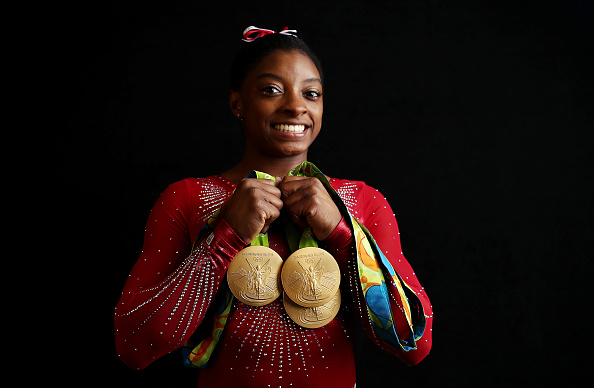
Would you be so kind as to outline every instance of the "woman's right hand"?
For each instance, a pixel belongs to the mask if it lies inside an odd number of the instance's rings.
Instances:
[[[233,194],[223,207],[223,217],[226,221],[234,230],[241,239],[248,244],[252,242],[258,234],[266,232],[270,224],[279,217],[283,204],[281,197],[281,192],[275,185],[274,181],[266,179],[262,179],[244,178],[237,186]]]

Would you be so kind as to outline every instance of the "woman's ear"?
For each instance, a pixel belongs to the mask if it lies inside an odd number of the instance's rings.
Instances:
[[[229,102],[230,108],[234,116],[240,119],[242,119],[243,118],[241,99],[240,95],[238,91],[231,90],[229,94]]]

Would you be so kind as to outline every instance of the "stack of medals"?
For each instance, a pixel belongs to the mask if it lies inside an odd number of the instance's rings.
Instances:
[[[339,288],[340,280],[340,272],[337,262],[331,254],[318,247],[310,228],[306,228],[301,239],[300,248],[294,252],[284,263],[281,274],[281,279],[284,291],[283,303],[286,311],[290,318],[302,327],[311,328],[316,328],[324,326],[336,316],[341,304],[341,297]]]
[[[239,252],[231,262],[227,272],[227,278],[230,290],[236,298],[247,305],[256,306],[264,306],[276,300],[284,288],[283,299],[284,307],[289,317],[300,326],[308,328],[316,328],[324,326],[336,316],[341,304],[340,283],[340,270],[333,256],[326,251],[316,246],[305,246],[296,251],[284,262],[276,252],[267,246],[267,235],[261,233],[252,244]],[[304,233],[305,240],[315,244],[311,230],[307,228]]]
[[[340,271],[337,263],[332,255],[318,246],[310,227],[304,230],[299,243],[299,247],[283,264],[283,260],[275,251],[268,247],[268,239],[266,234],[259,234],[251,245],[240,251],[231,262],[227,272],[227,278],[230,290],[236,298],[247,305],[256,306],[264,306],[276,300],[284,289],[283,298],[284,307],[289,317],[300,326],[307,328],[318,328],[324,326],[336,316],[341,304],[341,297],[339,289],[340,279]],[[262,174],[266,179],[275,179],[267,174]]]

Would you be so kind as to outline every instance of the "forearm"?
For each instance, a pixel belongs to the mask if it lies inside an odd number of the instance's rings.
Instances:
[[[245,244],[223,220],[211,234],[206,235],[198,242],[189,256],[170,274],[156,284],[149,287],[131,286],[125,288],[115,312],[114,320],[116,331],[116,348],[122,361],[133,368],[142,369],[156,359],[180,347],[194,332],[201,322],[226,272],[228,266],[234,256]]]
[[[395,342],[393,336],[385,336],[385,332],[376,325],[368,325],[366,331],[370,338],[381,347],[395,354],[405,362],[411,365],[419,362],[430,352],[432,337],[432,326],[433,316],[431,304],[413,269],[403,254],[400,242],[400,234],[395,217],[390,206],[380,193],[376,190],[367,193],[367,204],[365,224],[376,243],[381,254],[375,254],[372,261],[363,254],[358,262],[357,272],[365,271],[373,277],[373,271],[381,271],[385,285],[385,290],[389,296],[389,306],[395,330],[399,338]],[[359,276],[363,287],[359,287],[367,299],[372,298],[377,291],[370,293],[369,288],[376,285],[363,279],[365,274]],[[381,310],[376,310],[382,315]]]
[[[341,271],[343,277],[348,276],[348,265],[352,258],[354,252],[353,247],[353,236],[352,231],[345,218],[343,217],[337,226],[327,239],[323,241],[329,252],[333,255],[337,262]]]

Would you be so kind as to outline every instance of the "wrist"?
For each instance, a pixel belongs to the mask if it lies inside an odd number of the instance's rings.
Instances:
[[[225,219],[222,219],[211,233],[206,237],[205,241],[206,247],[210,252],[212,256],[214,264],[218,267],[219,266],[226,268],[238,252],[249,244],[244,241],[226,221]]]
[[[334,251],[337,250],[337,251],[342,250],[349,247],[353,240],[353,234],[351,229],[348,223],[344,217],[342,217],[332,232],[324,241],[328,248]]]

